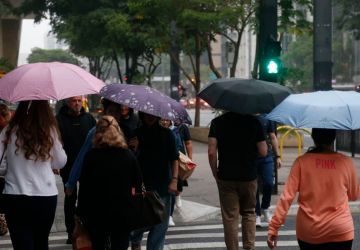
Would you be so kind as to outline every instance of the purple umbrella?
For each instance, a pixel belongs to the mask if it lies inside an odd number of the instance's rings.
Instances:
[[[99,94],[103,97],[114,102],[125,105],[134,109],[159,117],[177,122],[181,122],[189,124],[193,124],[192,123],[191,119],[186,110],[180,103],[158,91],[155,89],[142,85],[122,84],[114,84],[110,84],[105,86],[101,89]]]

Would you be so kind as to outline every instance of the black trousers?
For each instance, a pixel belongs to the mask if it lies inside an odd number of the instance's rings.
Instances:
[[[48,239],[55,215],[57,200],[57,196],[36,196],[14,195],[4,195],[5,208],[5,214],[14,250],[48,250]]]
[[[73,232],[75,225],[74,216],[76,211],[77,193],[77,186],[75,186],[71,195],[69,196],[65,195],[64,202],[64,210],[65,222],[66,230],[69,236],[71,236]],[[65,186],[64,189],[65,191]]]
[[[319,244],[312,244],[299,240],[298,239],[299,246],[301,250],[351,250],[353,240],[348,241],[336,242],[331,242]]]

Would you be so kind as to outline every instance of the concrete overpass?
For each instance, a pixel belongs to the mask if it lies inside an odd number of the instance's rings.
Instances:
[[[3,57],[9,60],[9,62],[15,66],[17,66],[20,42],[22,18],[17,17],[9,15],[11,16],[0,16],[0,57]],[[10,0],[10,3],[14,6],[18,6],[25,0]],[[27,18],[33,18],[31,17],[24,17]]]

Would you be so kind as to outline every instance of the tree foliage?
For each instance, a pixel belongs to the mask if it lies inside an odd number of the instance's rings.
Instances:
[[[10,63],[9,60],[3,57],[0,57],[0,71],[3,71],[8,72],[14,69],[16,67]]]
[[[133,15],[128,5],[136,3],[136,1],[108,0],[97,0],[89,1],[79,0],[75,1],[69,0],[30,0],[24,2],[22,6],[18,10],[19,13],[34,13],[36,22],[45,17],[45,13],[49,13],[49,19],[54,31],[59,38],[66,40],[73,52],[79,55],[87,57],[91,66],[92,73],[100,77],[104,74],[105,70],[101,66],[108,67],[115,62],[120,80],[125,74],[131,83],[135,79],[142,79],[146,78],[150,82],[151,77],[148,75],[153,73],[159,64],[160,58],[157,48],[158,42],[154,33],[155,28],[143,21],[145,16]],[[120,57],[125,58],[125,66],[119,64]]]
[[[27,59],[28,63],[47,62],[61,62],[73,64],[77,65],[81,65],[78,59],[71,53],[65,50],[60,49],[44,50],[46,49],[37,48],[33,48],[30,54]]]
[[[1,1],[0,2],[0,18],[7,15],[11,13],[11,8],[12,10],[11,6],[12,7],[9,1],[7,0],[3,0]]]
[[[279,0],[278,7],[280,14],[278,17],[278,31],[280,34],[280,41],[284,33],[292,34],[297,36],[307,34],[312,31],[312,23],[307,16],[313,12],[313,0]]]
[[[215,34],[223,36],[226,40],[227,45],[228,44],[227,48],[232,48],[233,52],[230,61],[232,62],[230,68],[230,77],[234,77],[235,75],[239,59],[240,47],[242,40],[243,35],[246,30],[247,29],[251,30],[255,26],[256,20],[255,12],[259,7],[259,0],[229,0],[225,1],[219,0],[217,4],[217,16],[216,14],[217,25],[215,30]],[[228,54],[228,51],[224,52]]]
[[[337,24],[338,28],[345,30],[349,32],[353,35],[355,39],[359,40],[360,38],[360,1],[348,0],[338,0],[333,2],[338,7],[340,11],[339,15],[335,18],[335,23]]]
[[[308,35],[304,35],[302,36],[298,36],[295,41],[291,42],[289,46],[286,54],[283,54],[282,59],[285,68],[284,73],[282,81],[287,85],[289,85],[294,89],[298,91],[311,90],[312,85],[313,81],[313,40],[312,36]]]

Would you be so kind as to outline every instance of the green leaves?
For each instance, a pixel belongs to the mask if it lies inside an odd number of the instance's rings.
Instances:
[[[343,29],[349,32],[358,40],[360,39],[360,1],[346,0],[337,0],[339,1],[335,1],[335,5],[339,11],[337,17],[335,18],[335,22],[339,28]]]
[[[28,57],[27,59],[28,63],[45,62],[55,62],[55,61],[74,64],[76,65],[80,65],[80,63],[76,58],[76,57],[69,52],[61,49],[47,50],[42,49],[38,48],[34,48],[31,53]]]

